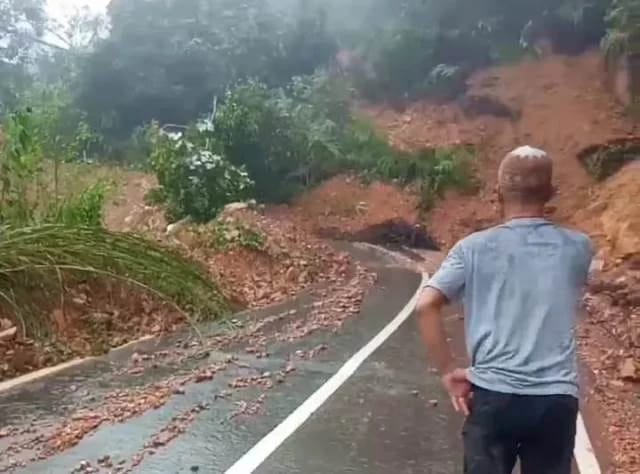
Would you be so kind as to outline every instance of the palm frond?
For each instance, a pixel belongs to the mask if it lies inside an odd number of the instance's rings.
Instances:
[[[52,224],[18,228],[0,227],[0,310],[13,316],[20,321],[26,334],[41,330],[48,324],[45,317],[34,308],[34,294],[65,293],[63,277],[84,278],[92,276],[116,280],[148,291],[173,304],[194,320],[218,317],[226,313],[227,307],[223,295],[203,271],[177,253],[137,236],[109,232],[103,229]]]

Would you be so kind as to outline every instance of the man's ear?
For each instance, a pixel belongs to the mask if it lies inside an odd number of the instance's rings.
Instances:
[[[504,197],[502,189],[500,185],[501,184],[497,184],[495,188],[495,192],[497,197],[497,200],[500,205],[503,205],[504,203]]]

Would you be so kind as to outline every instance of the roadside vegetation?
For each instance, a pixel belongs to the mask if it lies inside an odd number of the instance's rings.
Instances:
[[[382,180],[409,187],[420,194],[422,208],[428,211],[448,189],[474,189],[475,151],[465,146],[409,152],[395,149],[354,111],[359,101],[387,102],[399,108],[416,99],[448,101],[465,94],[467,77],[481,66],[514,61],[533,53],[539,40],[550,38],[554,51],[573,54],[598,44],[608,31],[602,45],[612,55],[636,57],[636,2],[632,0],[553,0],[498,3],[491,1],[288,0],[279,2],[258,0],[173,1],[112,0],[106,18],[81,8],[64,25],[46,17],[43,0],[0,0],[0,55],[0,171],[0,310],[3,316],[18,320],[25,333],[32,333],[46,321],[33,307],[32,291],[64,293],[83,273],[125,281],[177,304],[194,317],[220,317],[228,307],[216,284],[197,267],[176,253],[139,237],[112,233],[103,228],[105,202],[116,184],[110,179],[70,179],[71,170],[100,163],[152,172],[159,186],[147,195],[147,203],[164,206],[169,223],[188,218],[201,224],[212,222],[229,203],[252,200],[265,204],[290,202],[307,189],[343,172],[357,175],[364,180]],[[220,248],[236,243],[259,250],[265,238],[245,229],[230,229],[215,223],[211,239]]]

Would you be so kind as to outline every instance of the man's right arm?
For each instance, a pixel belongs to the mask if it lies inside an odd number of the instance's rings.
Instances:
[[[450,396],[455,410],[469,415],[469,398],[471,390],[467,369],[456,368],[452,350],[446,334],[443,318],[443,308],[449,303],[459,298],[464,291],[466,275],[464,256],[462,245],[458,244],[449,254],[439,270],[429,282],[423,292],[416,311],[423,340],[433,363],[441,374],[443,383]]]
[[[464,291],[466,276],[464,253],[460,242],[450,252],[435,275],[431,278],[423,292],[416,311],[424,343],[431,357],[432,361],[437,367],[441,374],[452,368],[453,359],[445,333],[442,317],[442,309],[448,304],[458,299]]]

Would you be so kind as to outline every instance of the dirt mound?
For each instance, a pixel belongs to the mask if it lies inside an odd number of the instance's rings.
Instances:
[[[176,247],[205,266],[227,296],[240,308],[254,308],[278,302],[296,294],[313,284],[327,281],[348,271],[352,262],[346,257],[338,254],[294,221],[287,209],[266,215],[253,211],[242,205],[232,205],[220,220],[207,225],[178,225],[176,232],[167,232],[167,224],[162,207],[144,205],[144,196],[157,185],[154,177],[141,173],[131,173],[126,182],[121,184],[119,196],[106,212],[106,226],[112,230],[140,233],[167,245]]]
[[[302,196],[291,208],[283,207],[273,210],[272,215],[277,218],[293,219],[303,228],[309,232],[318,235],[329,229],[339,229],[340,234],[353,235],[373,226],[396,220],[401,220],[411,225],[417,222],[419,214],[418,210],[419,198],[392,184],[376,182],[368,184],[352,176],[340,176],[326,182]]]
[[[353,270],[350,258],[343,254],[335,252],[330,246],[303,230],[282,214],[277,219],[247,209],[227,214],[223,219],[205,226],[188,226],[174,237],[174,243],[182,246],[189,255],[206,266],[223,291],[234,302],[244,308],[256,308],[282,301],[313,285],[333,282],[340,277],[347,275]],[[221,246],[221,231],[225,233]]]
[[[577,225],[586,230],[596,242],[599,248],[606,252],[610,262],[611,258],[627,258],[640,254],[640,162],[635,162],[626,166],[615,175],[604,182],[601,187],[592,190],[589,206],[578,211],[572,220]]]

